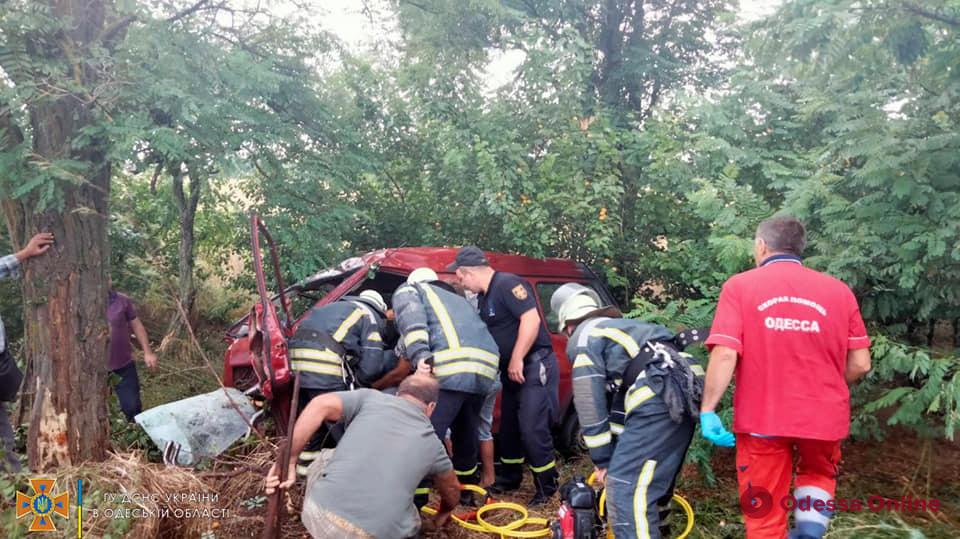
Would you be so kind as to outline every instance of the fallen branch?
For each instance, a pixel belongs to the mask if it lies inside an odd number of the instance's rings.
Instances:
[[[261,442],[271,444],[264,435],[250,420],[242,411],[227,390],[220,376],[213,367],[210,361],[195,335],[193,328],[188,319],[187,314],[178,297],[175,302],[191,341],[204,361],[206,365],[217,381],[231,405],[243,419],[251,431],[256,433]]]

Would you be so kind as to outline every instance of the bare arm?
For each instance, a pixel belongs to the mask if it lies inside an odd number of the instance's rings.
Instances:
[[[153,368],[156,366],[157,358],[151,348],[146,330],[139,318],[135,318],[130,323],[135,336],[140,346],[144,353],[144,360],[148,367]]]
[[[845,378],[849,385],[857,381],[867,374],[871,369],[871,359],[869,349],[865,348],[848,350],[846,363]]]
[[[410,375],[411,369],[411,364],[407,359],[401,357],[398,361],[397,366],[372,384],[371,387],[378,390],[397,386],[405,378]]]
[[[711,412],[715,410],[733,377],[738,357],[737,353],[734,349],[717,344],[712,350],[709,359],[705,382],[704,393],[701,405],[701,412]]]
[[[512,355],[511,360],[518,360],[522,362],[530,350],[538,335],[540,327],[540,317],[536,309],[530,309],[521,316],[520,321],[517,340]]]
[[[343,402],[336,393],[329,393],[312,399],[302,411],[295,425],[291,440],[290,459],[288,466],[289,471],[284,483],[279,483],[279,472],[278,463],[274,464],[266,479],[266,492],[269,496],[278,488],[287,488],[294,484],[296,477],[296,463],[301,453],[313,434],[317,431],[324,421],[336,422],[340,420],[343,412]]]
[[[523,372],[523,361],[529,352],[538,335],[540,327],[540,317],[536,309],[530,309],[521,315],[519,325],[517,338],[508,367],[508,375],[511,380],[518,383],[523,383],[524,379]]]
[[[439,529],[447,520],[459,503],[460,484],[453,469],[433,477],[433,485],[435,490],[439,493],[441,500],[441,504],[437,514],[434,518],[436,524]]]

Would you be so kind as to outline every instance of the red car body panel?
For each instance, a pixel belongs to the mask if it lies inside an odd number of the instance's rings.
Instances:
[[[317,302],[315,306],[325,305],[341,298],[360,286],[367,278],[371,269],[405,277],[416,268],[425,267],[432,268],[443,280],[455,280],[454,274],[445,268],[453,261],[458,250],[453,248],[420,247],[378,250],[350,260],[352,273]],[[605,301],[612,304],[612,297],[596,276],[586,267],[571,260],[558,258],[538,259],[517,255],[487,252],[488,261],[495,270],[519,275],[529,282],[536,292],[539,285],[561,284],[568,282],[578,282],[594,287]],[[554,350],[558,359],[561,417],[565,417],[571,410],[572,397],[571,364],[566,355],[567,338],[548,326]],[[235,369],[250,369],[255,357],[250,351],[248,339],[227,333],[229,345],[224,358],[224,384],[235,385]],[[541,319],[546,320],[549,298],[535,293]],[[294,330],[306,313],[292,325]],[[499,399],[495,418],[499,420]],[[276,398],[282,398],[283,392],[278,391]],[[245,321],[241,320],[233,327],[238,327]]]

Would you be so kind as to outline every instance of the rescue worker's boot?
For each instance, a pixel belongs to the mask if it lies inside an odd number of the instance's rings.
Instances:
[[[497,468],[494,484],[487,489],[491,494],[500,495],[508,493],[519,489],[523,476],[523,471],[522,464],[518,463],[511,463],[509,464],[503,463]]]
[[[455,472],[461,485],[479,485],[480,474],[479,467],[475,467],[472,471],[466,473],[458,471]],[[466,507],[474,507],[477,505],[473,491],[462,489],[460,493],[460,505]]]
[[[527,503],[528,507],[533,507],[542,505],[547,503],[558,490],[558,473],[555,466],[551,466],[549,469],[539,472],[533,472],[533,477],[535,489],[535,493],[532,499]]]

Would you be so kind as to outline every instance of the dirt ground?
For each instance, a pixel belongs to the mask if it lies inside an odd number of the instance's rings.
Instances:
[[[830,538],[918,538],[943,539],[960,537],[960,444],[942,440],[923,441],[910,432],[897,430],[884,442],[845,443],[837,498],[868,500],[873,495],[899,500],[903,496],[940,500],[943,508],[937,513],[905,513],[886,511],[837,514],[828,534]],[[677,489],[694,507],[695,525],[690,539],[717,539],[744,537],[737,499],[733,451],[723,450],[714,455],[712,463],[717,479],[717,485],[708,485],[694,465],[686,466]],[[258,537],[263,507],[239,511],[234,522],[224,522],[217,537]],[[456,539],[492,538],[497,535],[467,531],[452,523],[449,527],[428,536]],[[291,508],[294,513],[283,528],[283,537],[309,538],[295,516],[300,496],[294,495]],[[592,468],[586,459],[582,457],[561,464],[562,481],[576,474],[586,475]],[[261,494],[253,473],[229,479],[249,484],[248,497],[253,498]],[[504,501],[525,502],[533,493],[528,477],[517,496],[504,497]],[[530,516],[555,518],[558,501],[541,510],[530,510]],[[501,523],[513,517],[505,514],[490,520]],[[676,521],[673,528],[680,529],[683,521]]]

